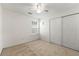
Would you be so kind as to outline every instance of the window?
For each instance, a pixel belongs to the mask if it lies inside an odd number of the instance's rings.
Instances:
[[[38,33],[38,21],[34,20],[32,22],[32,33]]]

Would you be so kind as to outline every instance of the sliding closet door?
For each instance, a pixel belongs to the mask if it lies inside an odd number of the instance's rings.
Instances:
[[[63,18],[63,45],[70,48],[75,49],[76,47],[76,19],[77,21],[76,15],[71,15],[73,16],[68,16]]]
[[[51,36],[50,40],[52,43],[61,44],[61,40],[62,42],[61,37],[61,18],[56,18],[51,20],[50,21],[50,36]]]
[[[78,13],[75,17],[76,25],[76,35],[75,46],[75,50],[78,50],[79,52],[79,15]]]

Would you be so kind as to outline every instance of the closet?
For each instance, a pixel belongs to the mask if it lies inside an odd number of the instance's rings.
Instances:
[[[51,39],[50,37],[50,42],[54,43],[59,44],[72,49],[77,50],[79,51],[79,14],[77,13],[78,14],[73,14],[62,17],[53,19],[50,20],[50,29],[49,27],[50,31],[50,35]]]
[[[79,14],[73,14],[75,15],[70,15],[62,18],[63,23],[62,26],[63,24],[62,30],[63,28],[63,40],[62,44],[67,47],[77,50],[79,50]]]

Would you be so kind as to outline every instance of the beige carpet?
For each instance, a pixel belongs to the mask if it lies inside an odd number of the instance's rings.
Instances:
[[[2,54],[0,55],[5,56],[68,56],[66,55],[71,56],[78,56],[79,54],[79,52],[77,51],[75,51],[71,49],[59,46],[59,45],[49,43],[45,41],[41,40],[35,40],[37,41],[33,41],[28,43],[21,44],[16,46],[14,46],[7,48],[3,49]]]

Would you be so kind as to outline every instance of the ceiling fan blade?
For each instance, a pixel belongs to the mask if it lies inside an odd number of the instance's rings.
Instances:
[[[30,13],[29,11],[28,14],[32,15],[31,11]]]
[[[43,10],[46,12],[48,12],[48,10]]]

